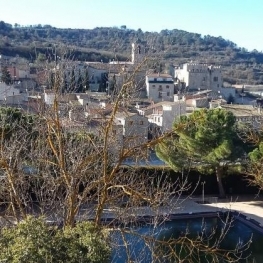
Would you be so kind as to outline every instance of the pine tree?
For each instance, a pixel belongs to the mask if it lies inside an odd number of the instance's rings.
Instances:
[[[173,138],[165,140],[156,147],[158,157],[163,160],[173,169],[177,171],[184,169],[195,168],[202,171],[208,172],[209,170],[215,172],[218,184],[220,197],[224,197],[225,193],[222,182],[224,164],[233,161],[233,162],[243,154],[241,143],[238,142],[237,135],[235,131],[235,118],[231,112],[221,109],[215,109],[211,110],[204,109],[193,112],[190,116],[182,116],[179,120],[175,122],[173,128],[174,134]]]

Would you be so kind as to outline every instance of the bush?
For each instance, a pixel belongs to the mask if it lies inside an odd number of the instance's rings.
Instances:
[[[46,224],[43,218],[28,217],[26,220],[19,222],[15,227],[6,227],[1,230],[0,239],[0,244],[1,248],[0,255],[0,262],[27,263],[65,262],[72,263],[76,263],[80,262],[87,263],[105,263],[110,261],[110,257],[111,251],[106,242],[106,234],[99,230],[90,222],[85,222],[77,223],[74,228],[67,227],[64,229],[59,229],[56,227],[51,227]]]

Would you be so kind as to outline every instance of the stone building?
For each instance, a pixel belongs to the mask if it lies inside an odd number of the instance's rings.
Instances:
[[[174,72],[174,76],[177,81],[183,83],[185,83],[185,86],[187,90],[209,90],[216,91],[222,87],[223,83],[221,71],[221,67],[212,65],[204,64],[190,63],[186,63],[188,64],[184,64],[180,67],[175,68]]]
[[[136,147],[146,143],[148,140],[148,120],[149,119],[144,116],[137,113],[126,112],[122,111],[124,112],[118,112],[115,116],[115,124],[122,125],[123,129],[123,148]]]

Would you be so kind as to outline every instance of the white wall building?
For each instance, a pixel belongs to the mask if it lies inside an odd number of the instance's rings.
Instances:
[[[186,102],[183,100],[177,100],[179,101],[170,102],[166,101],[157,103],[145,108],[145,112],[149,113],[149,109],[151,109],[152,113],[147,116],[149,121],[152,125],[151,124],[152,128],[156,127],[159,131],[164,132],[170,130],[171,130],[174,120],[179,117],[186,114]]]
[[[147,97],[153,101],[153,102],[168,101],[173,101],[174,97],[174,82],[172,76],[168,74],[151,74],[146,76],[146,91]]]

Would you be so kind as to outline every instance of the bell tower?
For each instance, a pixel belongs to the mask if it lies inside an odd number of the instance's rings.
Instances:
[[[145,57],[145,47],[142,43],[141,41],[137,40],[136,42],[132,43],[132,62],[133,64],[140,63],[142,62],[144,57]]]

